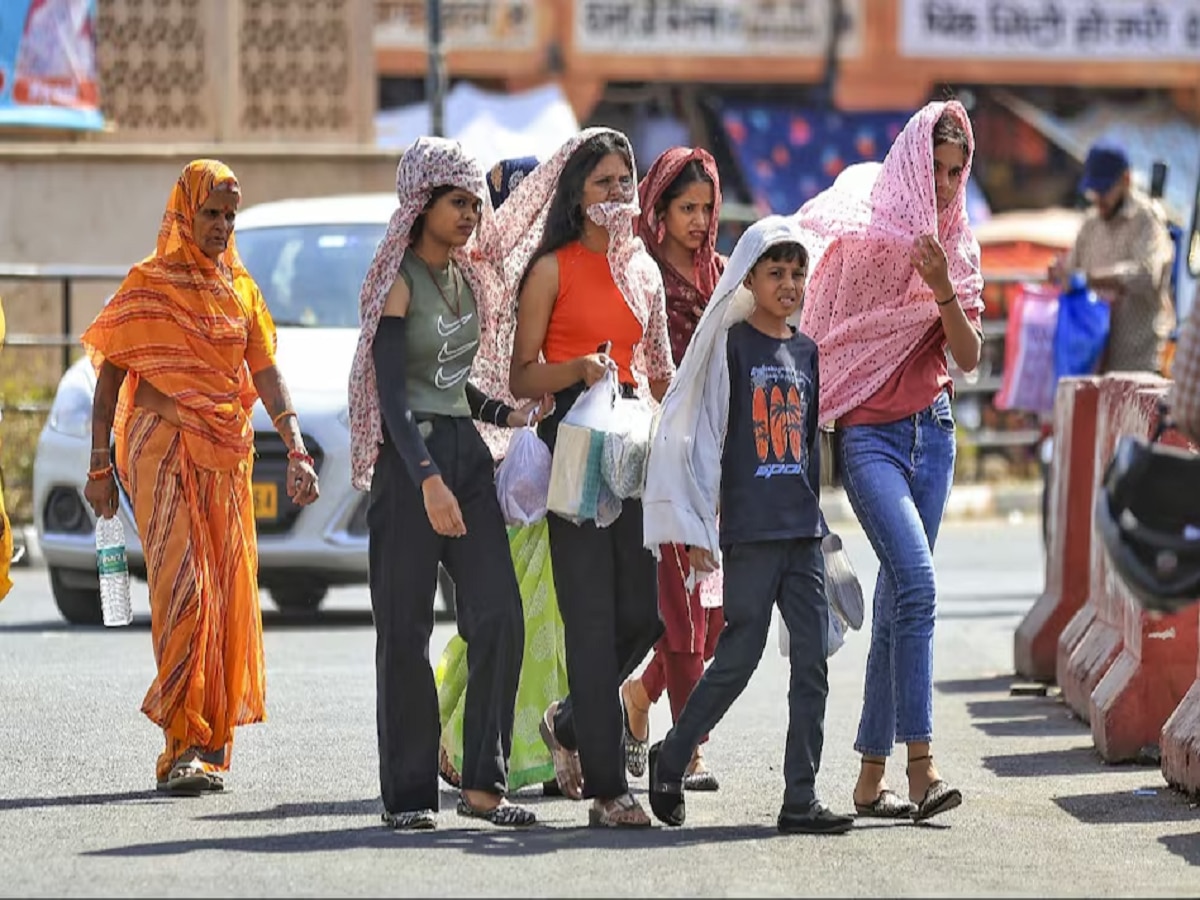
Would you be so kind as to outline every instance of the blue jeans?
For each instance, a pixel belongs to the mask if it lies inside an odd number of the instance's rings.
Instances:
[[[932,738],[932,668],[936,594],[933,549],[952,483],[956,449],[953,417],[948,393],[944,390],[931,406],[910,417],[889,424],[851,426],[842,430],[840,444],[842,475],[847,496],[881,563],[874,596],[871,642],[865,676],[863,705],[855,748],[861,755],[889,756],[895,743],[926,742]]]

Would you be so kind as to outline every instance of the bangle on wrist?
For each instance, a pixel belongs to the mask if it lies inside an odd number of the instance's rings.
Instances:
[[[288,416],[294,416],[298,415],[291,409],[285,409],[276,415],[272,420],[273,425],[278,429],[280,421]]]
[[[312,456],[308,454],[303,448],[297,449],[289,450],[288,455],[288,459],[307,463],[310,466],[314,465],[314,460]]]
[[[112,476],[114,470],[112,465],[110,464],[98,469],[89,469],[87,476],[88,482],[104,480]]]
[[[937,301],[935,297],[935,301],[939,307],[948,305],[953,302],[957,301],[957,293],[952,293],[950,297],[943,301],[938,300]]]

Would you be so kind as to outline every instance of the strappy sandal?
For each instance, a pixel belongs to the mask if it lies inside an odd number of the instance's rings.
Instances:
[[[388,827],[394,830],[419,831],[428,831],[436,829],[437,825],[436,814],[431,808],[411,811],[406,811],[395,813],[385,812],[381,815],[383,823]]]
[[[179,796],[197,796],[204,792],[212,789],[209,773],[205,772],[203,765],[200,761],[198,751],[189,750],[178,758],[165,780],[156,782],[158,791]]]
[[[686,818],[686,806],[682,782],[662,781],[658,771],[658,758],[662,743],[660,740],[649,749],[649,801],[655,816],[663,823],[672,826],[681,826]]]
[[[903,799],[891,789],[883,788],[872,802],[865,804],[854,800],[854,806],[857,816],[865,818],[897,819],[910,817],[917,809],[917,805]],[[865,764],[876,765],[883,768],[886,761],[863,757],[861,761]]]
[[[638,778],[645,774],[649,741],[648,736],[644,740],[637,737],[632,731],[628,713],[629,707],[633,706],[640,712],[649,713],[649,707],[644,710],[634,704],[628,694],[629,681],[622,685],[620,692],[623,726],[623,748],[627,772],[633,777]]]
[[[546,708],[539,726],[539,733],[551,754],[557,783],[564,797],[574,800],[582,800],[582,777],[581,766],[577,752],[568,750],[560,744],[555,735],[553,727],[553,717],[557,707],[557,701]]]
[[[524,807],[503,800],[496,806],[488,810],[482,810],[472,806],[464,796],[460,796],[457,806],[457,814],[463,817],[482,820],[497,826],[508,827],[527,827],[537,824],[537,818],[534,812]]]
[[[711,792],[719,790],[720,785],[714,774],[706,767],[703,756],[698,751],[693,756],[690,765],[683,777],[683,788],[690,791]]]
[[[949,811],[961,805],[962,797],[961,793],[957,788],[953,788],[941,779],[935,779],[927,788],[920,802],[915,804],[916,808],[912,811],[911,816],[914,822],[923,821],[945,812]],[[909,759],[909,766],[913,763],[932,759],[932,753],[924,756]]]
[[[439,775],[445,783],[454,788],[459,788],[461,785],[461,778],[450,761],[448,754],[443,746],[439,746]]]
[[[631,793],[627,792],[604,803],[598,797],[589,811],[589,826],[594,827],[621,828],[645,828],[651,825],[650,818]]]
[[[205,772],[207,783],[203,790],[214,793],[223,791],[225,787],[222,776],[214,772],[208,771]]]

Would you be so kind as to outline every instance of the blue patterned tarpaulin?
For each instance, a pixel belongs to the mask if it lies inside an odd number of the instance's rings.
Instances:
[[[850,164],[881,160],[914,111],[904,110],[866,112],[815,111],[784,104],[730,103],[719,109],[720,120],[759,213],[794,213],[804,202],[831,185],[838,174]],[[968,214],[976,222],[987,217],[986,203],[973,185],[969,185]]]

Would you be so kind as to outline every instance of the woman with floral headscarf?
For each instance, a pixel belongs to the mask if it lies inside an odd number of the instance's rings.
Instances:
[[[118,477],[125,486],[143,548],[150,594],[152,638],[158,671],[141,708],[163,730],[166,746],[156,765],[159,790],[186,794],[223,788],[218,771],[228,769],[235,727],[264,720],[265,689],[255,527],[250,482],[254,451],[251,409],[260,398],[289,450],[285,490],[292,502],[303,507],[318,497],[318,484],[285,383],[275,364],[276,330],[260,291],[240,260],[232,233],[241,195],[234,173],[218,160],[195,160],[185,167],[170,195],[154,253],[132,268],[120,288],[82,336],[99,373],[93,403],[91,460],[84,494],[97,517],[112,518],[119,508]],[[116,439],[115,467],[108,447]]]
[[[855,748],[863,757],[853,797],[859,816],[926,819],[959,806],[962,794],[940,778],[931,755],[933,640],[936,594],[933,549],[953,479],[956,439],[946,349],[965,372],[980,361],[982,292],[978,245],[965,218],[965,192],[974,145],[969,118],[959,102],[934,102],[917,111],[894,142],[882,164],[862,164],[846,169],[831,188],[809,201],[797,214],[815,262],[799,327],[820,345],[820,422],[835,426],[846,493],[879,559],[863,705]],[[884,786],[885,763],[896,741],[907,744],[908,801]]]
[[[715,248],[721,203],[720,182],[715,159],[701,148],[674,147],[661,154],[639,185],[640,212],[636,230],[658,264],[663,278],[673,360],[679,366],[698,322],[724,269],[724,261]],[[723,624],[719,571],[692,585],[687,549],[679,544],[661,547],[658,568],[660,610],[666,627],[642,676],[628,679],[620,689],[626,718],[626,761],[629,772],[636,777],[644,773],[649,735],[649,708],[667,690],[673,721],[677,719],[711,656]],[[683,779],[685,789],[716,791],[720,784],[706,766],[698,747]]]
[[[568,692],[563,627],[557,604],[549,550],[548,525],[544,519],[533,524],[508,528],[510,548],[524,606],[525,643],[515,710],[508,782],[510,791],[540,783],[546,795],[559,795],[551,755],[538,730],[545,707]],[[457,634],[447,643],[436,671],[442,728],[439,766],[444,780],[457,787],[463,755],[463,726],[467,672],[467,645]],[[536,168],[538,160],[532,156],[497,162],[487,177],[493,207],[498,210],[522,179]],[[481,364],[473,378],[490,395],[508,399],[507,370],[502,378],[489,380]],[[507,446],[506,437],[483,424],[485,436],[497,457],[502,456]]]
[[[626,396],[661,397],[673,374],[662,280],[657,266],[633,233],[636,177],[628,138],[608,128],[584,130],[523,180],[498,214],[497,244],[489,251],[518,304],[500,306],[498,333],[513,333],[509,383],[517,398],[555,394],[555,414],[542,422],[538,432],[553,451],[560,419],[587,387],[614,369]],[[576,524],[549,512],[550,556],[566,637],[570,698],[551,704],[543,716],[542,734],[552,752],[558,781],[566,796],[593,798],[588,822],[603,827],[648,827],[648,816],[629,792],[625,772],[619,684],[636,668],[662,632],[657,606],[657,571],[653,555],[642,547],[642,513],[639,500],[624,500],[617,521],[602,530],[593,521]]]
[[[521,601],[495,487],[492,455],[472,420],[513,427],[539,418],[539,403],[515,409],[482,393],[467,381],[484,335],[480,326],[495,289],[489,271],[473,254],[475,234],[490,213],[483,173],[455,140],[421,137],[405,152],[396,170],[399,202],[365,278],[360,295],[361,332],[349,384],[353,484],[370,492],[368,515],[370,590],[377,637],[377,720],[384,822],[394,829],[436,828],[440,726],[437,690],[428,654],[440,562],[454,581],[459,632],[469,647],[459,814],[504,826],[529,826],[537,820],[533,813],[504,799],[523,638]]]

